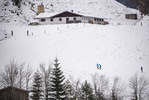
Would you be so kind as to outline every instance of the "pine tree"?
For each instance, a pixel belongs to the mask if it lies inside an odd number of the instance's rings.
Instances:
[[[40,72],[36,72],[34,75],[34,77],[31,93],[32,91],[32,97],[31,95],[32,100],[40,100],[41,99],[43,95],[42,94],[42,78],[40,74],[38,73]]]
[[[65,89],[67,97],[68,98],[72,100],[76,99],[74,98],[75,96],[75,91],[72,85],[68,79],[65,83]]]
[[[94,100],[93,90],[90,84],[86,81],[85,82],[81,87],[80,93],[81,92],[80,96],[80,100]]]
[[[54,67],[53,70],[51,80],[50,96],[51,99],[54,100],[66,100],[66,95],[64,82],[65,78],[62,71],[61,70],[59,66],[60,63],[58,63],[58,59],[57,58],[53,61],[55,61],[54,65],[55,69]]]

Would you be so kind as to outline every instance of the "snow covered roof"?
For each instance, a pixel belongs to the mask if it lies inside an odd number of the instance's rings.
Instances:
[[[103,16],[101,17],[95,14],[87,13],[82,13],[78,12],[80,13],[76,12],[70,12],[72,13],[81,15],[85,17],[90,17],[99,18],[103,18]],[[68,12],[69,12],[69,11],[68,10]]]
[[[87,17],[89,17],[100,18],[104,18],[103,17],[99,17],[98,15],[86,14],[80,14]]]
[[[61,14],[65,12],[66,12],[79,15],[82,16],[89,17],[100,18],[102,18],[96,15],[90,14],[84,14],[72,12],[68,11],[64,11],[64,12],[50,13],[46,13],[48,12],[41,13],[35,17],[33,18],[37,19],[44,18],[49,18],[55,16],[59,14]]]
[[[60,14],[58,13],[51,13],[43,12],[45,13],[41,13],[33,18],[37,19],[44,18],[49,18],[57,14]]]
[[[32,19],[31,18],[30,23],[39,22],[37,19]]]

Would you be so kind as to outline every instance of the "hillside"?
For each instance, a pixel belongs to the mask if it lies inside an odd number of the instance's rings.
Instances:
[[[83,13],[94,15],[105,18],[109,20],[117,20],[117,22],[121,23],[122,20],[126,20],[124,18],[126,13],[140,13],[136,10],[132,9],[126,7],[114,0],[76,0],[47,0],[42,3],[45,5],[45,11],[48,12],[59,12],[67,10],[69,11],[73,10],[74,12]],[[0,2],[0,22],[20,24],[28,24],[31,19],[36,15],[37,9],[37,5],[41,4],[42,2],[42,0],[22,0],[21,5],[21,7],[19,8],[13,4],[12,0],[7,0]]]
[[[146,15],[149,14],[149,9],[148,11],[149,7],[149,0],[115,0],[117,1],[128,7],[136,9],[139,9],[142,13]]]
[[[91,76],[96,73],[99,75],[106,75],[109,79],[109,85],[111,90],[114,77],[119,77],[125,82],[127,86],[126,93],[126,100],[131,100],[129,99],[131,92],[129,86],[129,80],[136,72],[139,75],[143,75],[149,78],[149,16],[145,16],[141,19],[138,15],[139,20],[129,20],[124,18],[126,13],[135,13],[139,14],[140,13],[136,10],[128,8],[119,3],[115,0],[46,0],[42,3],[45,5],[45,11],[50,13],[51,12],[60,12],[65,10],[72,11],[79,13],[84,13],[97,16],[102,17],[111,24],[106,25],[90,24],[85,23],[71,24],[40,25],[34,26],[28,25],[29,21],[36,15],[37,7],[43,0],[22,0],[20,8],[14,6],[11,0],[7,0],[0,2],[0,71],[4,71],[5,65],[9,63],[13,59],[19,63],[25,62],[25,66],[30,66],[35,71],[39,68],[39,64],[44,63],[47,65],[52,62],[56,57],[58,58],[63,72],[67,80],[72,78],[75,80],[80,79],[81,83],[86,80],[92,84]],[[101,70],[97,69],[97,63],[102,65]],[[143,73],[141,73],[141,67],[143,67]],[[13,36],[10,35],[13,31]]]
[[[0,57],[0,66],[3,66],[9,62],[9,60],[14,59],[20,62],[25,62],[31,65],[34,69],[38,67],[39,63],[43,63],[43,62],[48,64],[49,60],[52,61],[56,56],[59,58],[62,68],[67,76],[68,77],[71,75],[76,78],[86,79],[90,80],[92,74],[96,72],[100,74],[104,74],[111,78],[111,79],[117,75],[126,81],[128,81],[129,77],[136,73],[136,72],[140,73],[140,67],[143,66],[145,70],[144,74],[148,76],[149,70],[148,64],[149,56],[149,47],[148,49],[149,41],[149,29],[146,25],[141,27],[139,24],[136,26],[127,26],[123,25],[117,26],[108,26],[85,24],[81,24],[59,25],[54,25],[32,26],[17,26],[7,25],[3,24],[2,30],[6,29],[9,34],[12,29],[14,33],[14,36],[0,42],[0,50],[1,48]],[[98,70],[96,66],[97,63],[100,63],[102,66],[102,70]],[[26,33],[28,29],[30,35],[28,37]]]

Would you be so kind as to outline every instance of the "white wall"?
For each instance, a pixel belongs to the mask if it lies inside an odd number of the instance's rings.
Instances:
[[[58,18],[53,18],[53,21],[51,21],[51,18],[45,18],[45,21],[43,22],[42,23],[40,18],[39,20],[38,18],[39,24],[43,25],[42,24],[46,25],[44,24],[66,24],[66,18],[70,18],[68,19],[73,21],[74,19],[75,18],[77,19],[75,20],[80,20],[82,24],[83,23],[89,23],[89,20],[93,21],[94,24],[103,24],[104,22],[99,21],[95,21],[93,17],[57,17]],[[62,21],[59,21],[59,18],[62,18]],[[44,19],[44,18],[43,17],[43,19]]]
[[[104,22],[99,20],[99,21],[96,20],[95,22],[95,18],[91,17],[82,17],[82,23],[89,23],[89,20],[93,21],[93,24],[104,24]]]
[[[45,22],[41,22],[41,19],[38,19],[39,23],[39,24],[43,25],[41,24],[66,24],[66,18],[69,18],[69,20],[75,20],[72,18],[76,18],[76,20],[81,20],[83,18],[79,17],[56,17],[58,18],[53,18],[53,21],[51,21],[51,18],[47,18],[46,17]],[[62,21],[59,21],[59,18],[62,18]],[[43,19],[44,19],[44,18],[43,17]]]

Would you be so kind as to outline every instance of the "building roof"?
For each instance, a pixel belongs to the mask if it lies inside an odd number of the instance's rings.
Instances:
[[[98,16],[97,15],[87,14],[86,14],[82,14],[83,16],[88,17],[99,18],[103,18]]]
[[[59,13],[51,17],[54,17],[52,18],[57,17],[69,17],[80,16],[78,17],[83,16],[83,15],[77,13],[66,11]]]
[[[40,22],[36,19],[32,19],[31,18],[30,23],[35,23],[38,22],[36,23]]]
[[[67,17],[74,16],[79,16],[90,17],[99,18],[99,16],[88,14],[84,14],[76,13],[68,11],[64,11],[64,12],[53,13],[49,13],[45,12],[46,13],[41,13],[35,17],[35,19],[48,18],[58,17],[59,16],[63,17],[69,16]],[[66,16],[64,16],[64,15],[65,15]]]
[[[10,86],[8,87],[7,87],[0,89],[0,92],[11,89],[14,89],[25,92],[29,92],[29,91],[21,89],[14,87]]]
[[[51,13],[43,12],[45,13],[41,13],[33,18],[37,19],[44,18],[49,18],[57,14],[60,14],[58,13]]]

